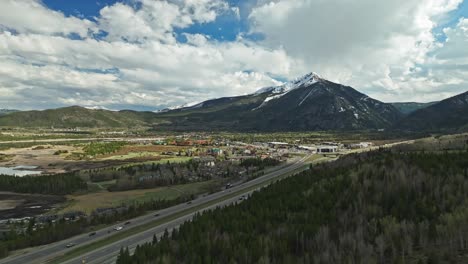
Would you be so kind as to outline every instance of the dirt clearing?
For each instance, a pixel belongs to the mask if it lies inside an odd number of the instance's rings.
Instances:
[[[62,196],[45,195],[33,194],[22,194],[7,192],[0,192],[0,220],[3,220],[13,218],[18,218],[31,217],[39,215],[47,212],[52,209],[57,208],[61,203],[65,202],[66,198]]]

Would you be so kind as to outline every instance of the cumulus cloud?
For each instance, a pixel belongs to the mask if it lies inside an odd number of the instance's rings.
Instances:
[[[233,11],[227,2],[219,0],[200,0],[166,1],[135,0],[139,5],[118,3],[102,8],[95,24],[99,30],[107,33],[103,39],[97,39],[90,36],[79,39],[68,38],[66,33],[81,33],[68,30],[44,32],[32,27],[23,31],[20,23],[11,23],[0,31],[0,57],[4,60],[0,64],[0,87],[7,88],[11,91],[0,100],[3,107],[28,108],[43,108],[48,106],[77,104],[88,106],[97,105],[110,107],[117,106],[137,107],[141,105],[157,109],[190,101],[198,101],[221,96],[244,94],[263,86],[278,84],[270,75],[285,75],[291,66],[290,59],[282,49],[267,49],[247,41],[219,42],[201,34],[186,34],[187,43],[176,42],[174,28],[184,28],[197,23],[206,23],[214,21],[218,15]],[[36,8],[41,10],[41,15],[53,17],[59,14],[65,19],[80,21],[86,25],[88,21],[72,17],[66,18],[58,12],[48,10],[38,1],[30,5],[23,4],[24,11],[34,17]]]
[[[112,109],[127,107],[155,109],[223,96],[231,96],[254,92],[257,88],[280,84],[275,78],[293,78],[310,71],[315,71],[331,80],[351,85],[360,90],[385,101],[408,100],[428,101],[453,95],[466,87],[468,58],[466,49],[468,24],[464,18],[456,25],[443,31],[448,38],[442,43],[437,42],[431,30],[452,10],[456,9],[461,0],[429,0],[425,1],[407,0],[384,1],[312,0],[249,1],[248,8],[242,7],[242,12],[250,11],[251,32],[240,33],[235,41],[221,41],[201,33],[188,33],[183,30],[198,24],[213,23],[221,16],[235,14],[235,19],[245,19],[240,9],[224,0],[132,0],[103,7],[93,21],[63,14],[49,9],[39,0],[3,0],[0,6],[0,108],[44,108],[69,105],[102,106]],[[265,37],[261,42],[244,39],[244,34],[259,33]],[[12,15],[20,11],[25,15],[20,18]],[[180,41],[178,34],[184,34],[186,41]],[[82,38],[70,37],[76,33]]]
[[[218,14],[228,10],[229,5],[223,1],[219,0],[190,0],[166,2],[168,1],[140,0],[140,7],[137,9],[123,3],[117,3],[111,6],[104,7],[100,12],[99,24],[101,29],[108,33],[108,40],[144,41],[150,39],[165,41],[171,43],[176,43],[173,32],[174,28],[185,28],[196,23],[206,23],[214,21]]]
[[[418,99],[421,95],[407,89],[415,77],[416,81],[420,78],[415,72],[418,66],[427,63],[430,53],[439,47],[432,31],[440,20],[451,11],[456,9],[463,0],[402,0],[388,1],[362,0],[358,1],[336,0],[283,0],[261,4],[251,11],[250,18],[254,26],[253,31],[263,33],[265,37],[263,44],[272,47],[283,47],[289,55],[304,59],[306,67],[322,73],[329,79],[352,85],[381,99],[392,100]]]
[[[12,29],[20,33],[35,33],[51,35],[67,35],[73,33],[77,34],[82,37],[86,37],[91,29],[91,31],[97,30],[94,23],[86,19],[81,19],[74,17],[65,17],[62,13],[51,10],[44,6],[40,0],[2,0],[0,3],[0,29]]]

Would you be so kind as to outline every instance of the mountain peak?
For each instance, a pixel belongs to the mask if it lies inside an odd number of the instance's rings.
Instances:
[[[311,72],[306,74],[291,81],[285,83],[279,86],[267,87],[262,88],[258,90],[254,93],[256,95],[266,93],[272,93],[276,94],[285,93],[298,88],[300,87],[309,86],[318,82],[326,80],[323,78],[318,74],[314,72]]]

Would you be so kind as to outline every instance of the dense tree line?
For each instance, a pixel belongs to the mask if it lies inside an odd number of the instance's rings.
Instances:
[[[7,256],[10,251],[36,246],[43,245],[62,240],[80,234],[91,231],[93,226],[97,226],[105,224],[110,224],[140,216],[149,211],[159,210],[182,203],[186,202],[194,198],[190,196],[183,196],[170,200],[153,200],[140,203],[136,203],[127,207],[126,210],[103,214],[94,214],[86,218],[82,218],[77,221],[64,221],[63,219],[55,223],[49,222],[39,226],[35,226],[35,219],[23,224],[12,225],[10,231],[0,236],[0,258]]]
[[[51,194],[60,195],[69,194],[81,190],[87,189],[87,183],[73,173],[63,173],[63,174],[36,176],[22,176],[24,177],[5,175],[0,175],[0,191],[8,191],[22,193],[28,193]]]
[[[193,221],[184,224],[170,235],[166,234],[159,242],[148,243],[138,247],[131,257],[127,250],[122,250],[117,263],[121,264],[128,263],[468,263],[467,253],[468,245],[468,152],[422,153],[395,152],[381,150],[375,152],[350,155],[330,164],[320,165],[298,175],[271,185],[260,192],[256,192],[246,201],[238,205],[215,210],[196,216]]]
[[[119,191],[150,188],[195,182],[205,181],[213,179],[239,179],[243,177],[248,180],[259,175],[259,171],[269,166],[273,166],[277,165],[281,162],[272,158],[260,159],[253,158],[244,160],[240,163],[224,160],[206,159],[191,159],[186,162],[176,163],[154,163],[140,164],[115,168],[98,169],[87,171],[79,172],[80,177],[96,182],[103,181],[116,180],[116,183],[108,187],[108,191]]]

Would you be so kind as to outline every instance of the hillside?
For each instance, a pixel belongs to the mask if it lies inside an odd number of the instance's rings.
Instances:
[[[395,125],[395,128],[403,130],[416,131],[455,131],[468,129],[468,92],[466,92],[456,96],[446,99],[428,107],[415,111],[403,119]]]
[[[412,102],[398,102],[396,103],[391,103],[394,107],[398,109],[402,114],[407,115],[418,110],[425,108],[432,105],[436,104],[437,102],[422,103]]]
[[[126,249],[121,251],[117,264],[158,262],[175,263],[412,263],[468,263],[467,233],[468,229],[468,180],[466,166],[468,155],[467,151],[448,153],[405,153],[385,151],[377,151],[372,153],[356,154],[344,157],[335,162],[317,166],[298,175],[273,184],[236,205],[220,208],[195,216],[193,220],[185,223],[171,233],[167,232],[161,239],[137,247],[132,257]]]
[[[326,80],[314,73],[311,73],[281,86],[263,88],[253,94],[237,97],[224,98],[207,101],[194,106],[170,111],[158,114],[169,122],[157,129],[196,130],[202,129],[225,130],[258,131],[284,131],[349,130],[374,129],[385,128],[390,126],[401,117],[401,113],[393,106],[373,99],[361,93],[350,87],[334,83]]]
[[[148,112],[122,111],[117,112],[105,110],[94,110],[76,106],[54,109],[40,111],[29,111],[17,112],[2,116],[0,116],[0,126],[31,127],[48,127],[63,128],[78,127],[99,128],[106,127],[110,128],[123,127],[148,126],[154,118],[154,114]]]

